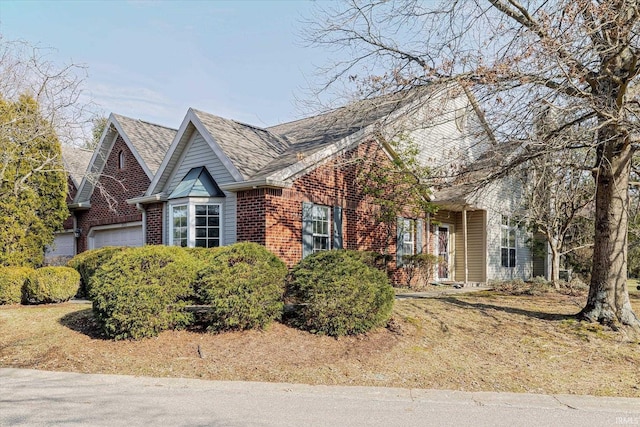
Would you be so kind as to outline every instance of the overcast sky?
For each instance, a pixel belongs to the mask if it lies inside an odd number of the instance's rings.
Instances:
[[[96,1],[51,1],[1,0],[0,5],[0,32],[7,40],[21,39],[38,46],[55,48],[50,58],[61,63],[81,63],[88,67],[87,90],[106,116],[112,112],[177,128],[189,107],[259,126],[267,126],[299,118],[303,112],[296,107],[295,98],[304,96],[317,65],[325,65],[328,58],[317,50],[304,47],[299,36],[303,18],[308,16],[314,6],[312,1]]]

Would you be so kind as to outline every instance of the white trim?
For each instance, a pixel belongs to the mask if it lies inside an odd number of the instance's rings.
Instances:
[[[447,267],[448,277],[440,277],[439,272],[439,266],[436,267],[435,276],[436,280],[453,280],[453,254],[452,249],[453,245],[452,232],[453,226],[454,225],[450,224],[443,223],[436,226],[435,233],[436,240],[435,255],[439,257],[440,255],[440,228],[447,229]]]
[[[182,198],[169,201],[166,205],[166,213],[168,221],[166,245],[173,246],[173,207],[187,206],[187,247],[195,247],[195,205],[215,205],[219,207],[219,223],[218,227],[219,231],[219,246],[224,246],[225,242],[224,237],[224,227],[225,203],[223,198],[192,198]]]
[[[150,181],[155,177],[131,142],[128,136],[124,131],[113,112],[109,117],[99,143],[89,163],[88,172],[85,174],[76,194],[77,199],[90,200],[95,188],[95,184],[89,181],[88,176],[92,180],[98,180],[103,171],[107,161],[110,156],[119,134],[130,151],[147,176]],[[114,134],[110,141],[109,145],[105,147],[105,141],[107,141],[110,133]],[[91,186],[88,190],[88,195],[82,196],[87,185]],[[120,159],[118,155],[118,165],[120,165]]]
[[[189,125],[192,125],[196,131],[200,134],[221,162],[225,168],[236,182],[243,182],[244,178],[229,158],[223,151],[192,108],[189,108],[178,131],[161,164],[155,176],[151,179],[151,183],[146,193],[147,196],[160,191],[156,190],[158,186],[163,187],[157,190],[164,190],[174,177],[188,148],[195,136],[192,134],[186,142],[181,141],[189,129]],[[167,168],[171,161],[176,156],[176,151],[181,144],[185,144],[173,169],[165,180],[162,178],[165,173]]]
[[[149,180],[153,179],[153,174],[137,151],[127,135],[118,121],[114,116],[114,120],[113,123],[115,128],[123,139],[125,143],[134,156],[136,160],[142,168],[146,174]],[[105,161],[105,163],[107,158],[108,160],[108,155]]]

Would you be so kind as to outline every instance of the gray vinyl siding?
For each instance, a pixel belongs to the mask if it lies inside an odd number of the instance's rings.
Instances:
[[[169,194],[173,191],[188,172],[194,167],[205,166],[213,178],[219,185],[234,181],[234,179],[199,132],[195,131],[190,140],[186,146],[180,162],[176,163],[177,167],[176,171],[172,175],[169,184],[164,191],[165,194]],[[222,245],[228,245],[237,242],[237,202],[236,193],[224,191],[225,197],[223,204],[223,234]],[[169,242],[169,223],[170,213],[167,209],[165,216],[165,242]]]
[[[176,170],[172,175],[170,183],[164,190],[165,194],[170,194],[193,167],[205,166],[218,185],[235,181],[226,168],[202,136],[195,131],[185,149],[186,152]]]

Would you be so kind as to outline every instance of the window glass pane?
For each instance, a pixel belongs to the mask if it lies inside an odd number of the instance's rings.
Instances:
[[[329,223],[330,219],[329,207],[327,206],[314,205],[312,211],[312,227],[311,227],[313,234],[313,248],[314,252],[330,249],[330,243],[329,239],[330,225]]]
[[[198,247],[206,247],[206,239],[196,239],[195,242],[195,246]]]
[[[219,217],[209,217],[208,220],[208,226],[213,227],[218,227],[219,225]]]
[[[219,239],[208,239],[208,246],[209,248],[214,247],[218,247],[219,245]]]
[[[509,267],[509,250],[506,248],[502,248],[501,251],[501,265],[504,267]]]
[[[196,238],[207,237],[207,229],[205,228],[196,228]]]
[[[195,221],[195,225],[198,227],[205,226],[207,225],[207,221],[206,217],[204,217],[196,216]]]
[[[219,228],[211,228],[210,230],[209,228],[209,233],[208,237],[214,237],[218,238],[219,236]]]
[[[220,206],[218,205],[209,205],[208,208],[208,214],[218,216],[220,213]]]
[[[516,253],[515,249],[509,249],[509,267],[515,267],[516,265]]]
[[[207,213],[207,205],[196,205],[195,208],[195,214],[198,215],[206,215]]]

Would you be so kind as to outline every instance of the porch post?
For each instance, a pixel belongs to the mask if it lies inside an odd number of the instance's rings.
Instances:
[[[468,252],[467,229],[467,209],[466,204],[463,208],[462,213],[463,237],[464,259],[464,283],[467,284],[468,282]]]

